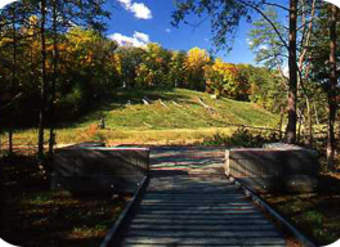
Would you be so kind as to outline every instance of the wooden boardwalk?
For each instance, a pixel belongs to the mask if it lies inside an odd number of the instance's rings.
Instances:
[[[208,175],[203,172],[189,172],[193,169],[203,171],[212,167],[217,171],[222,168],[224,152],[220,149],[188,148],[154,149],[151,154],[152,173],[150,182],[141,201],[137,206],[135,213],[124,231],[121,246],[143,246],[147,247],[156,246],[183,247],[193,246],[197,247],[202,246],[285,246],[285,241],[282,235],[275,227],[262,213],[235,185],[230,183],[224,176],[217,173]]]

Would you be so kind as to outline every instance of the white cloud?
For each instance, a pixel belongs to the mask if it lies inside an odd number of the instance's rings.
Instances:
[[[147,34],[135,31],[134,33],[134,37],[139,40],[144,41],[142,42],[148,43],[150,42],[149,35],[147,35]]]
[[[131,0],[118,0],[118,2],[119,2],[123,5],[124,5],[125,8],[129,8],[131,5]]]
[[[268,50],[269,49],[267,45],[260,45],[259,48],[261,50]]]
[[[120,33],[115,33],[111,35],[107,36],[111,39],[114,40],[121,46],[128,46],[141,47],[145,47],[150,41],[149,35],[147,35],[147,34],[135,31],[132,37],[124,35]]]
[[[147,6],[142,3],[133,3],[130,9],[134,13],[136,18],[143,19],[151,19],[152,17],[151,11]]]
[[[171,29],[170,28],[166,28],[165,31],[165,32],[170,33],[171,31]]]
[[[16,1],[17,0],[0,0],[0,9],[4,8],[6,5]]]
[[[246,41],[249,46],[252,46],[254,44],[253,41],[248,38],[247,37]]]
[[[150,19],[152,18],[152,14],[150,9],[143,3],[142,3],[137,2],[133,3],[132,0],[118,0],[116,1],[120,2],[123,7],[127,10],[135,14],[134,15],[134,16],[139,19]]]

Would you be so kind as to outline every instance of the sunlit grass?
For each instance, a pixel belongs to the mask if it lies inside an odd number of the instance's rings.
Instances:
[[[229,125],[240,124],[265,127],[276,128],[278,121],[278,116],[270,113],[255,104],[222,98],[217,100],[211,98],[209,94],[183,89],[175,89],[177,90],[161,91],[156,90],[148,91],[138,90],[117,92],[108,102],[101,104],[86,115],[71,123],[65,124],[57,129],[57,144],[65,144],[82,142],[87,141],[103,141],[114,144],[124,143],[125,144],[196,144],[201,143],[203,139],[210,137],[218,132],[227,135],[231,135],[236,128]],[[15,140],[20,143],[37,144],[37,129],[27,129],[25,130],[17,130],[15,134]],[[199,97],[215,111],[210,112],[197,102]],[[106,127],[105,130],[101,130],[96,127],[104,115]],[[145,105],[141,102],[144,96],[151,100],[151,105]],[[161,104],[160,99],[161,99],[166,106]],[[45,139],[49,138],[46,132]],[[126,104],[129,100],[132,104]]]

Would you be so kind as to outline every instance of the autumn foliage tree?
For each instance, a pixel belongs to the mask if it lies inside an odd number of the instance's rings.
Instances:
[[[49,147],[52,154],[53,150],[55,130],[59,124],[76,119],[103,101],[114,98],[117,91],[121,90],[186,88],[214,94],[218,97],[227,97],[233,99],[253,102],[270,111],[283,114],[282,108],[287,108],[287,93],[290,99],[288,110],[289,119],[287,131],[290,142],[294,142],[296,131],[296,108],[299,114],[300,127],[306,110],[310,120],[313,112],[316,116],[315,123],[324,122],[328,117],[325,105],[327,99],[333,107],[330,124],[334,125],[336,117],[335,97],[338,90],[336,83],[336,64],[340,46],[332,47],[332,61],[330,61],[330,46],[329,11],[316,8],[316,0],[298,0],[298,8],[278,4],[274,5],[290,14],[291,30],[283,25],[282,18],[265,1],[229,0],[220,5],[215,1],[179,1],[178,10],[174,14],[174,22],[178,23],[191,11],[198,15],[207,12],[211,15],[214,31],[214,43],[217,47],[229,49],[235,34],[236,28],[242,17],[251,18],[250,13],[257,11],[260,15],[260,19],[253,23],[254,27],[250,34],[253,48],[257,55],[257,62],[262,63],[263,67],[244,64],[232,64],[219,59],[214,59],[206,50],[196,47],[186,51],[169,50],[156,43],[151,43],[135,47],[130,44],[121,46],[103,34],[104,26],[101,19],[108,15],[102,5],[104,0],[95,1],[96,5],[91,5],[92,1],[88,0],[75,1],[46,0],[41,2],[45,7],[35,1],[24,1],[2,11],[0,15],[0,92],[1,114],[6,117],[0,118],[1,126],[7,130],[17,127],[39,127],[39,153],[43,150],[46,140],[45,129],[50,128]],[[332,26],[332,38],[339,35],[339,15],[336,15],[334,36],[334,20]],[[285,65],[290,63],[290,76],[283,72]],[[296,39],[288,34],[297,31]],[[293,66],[291,57],[298,56]],[[334,138],[329,140],[334,151]],[[294,44],[298,44],[294,52],[290,52]],[[295,30],[294,25],[295,20],[300,29]],[[330,136],[334,136],[334,131],[330,131]],[[297,65],[299,74],[295,74]],[[332,80],[330,75],[332,63]]]
[[[146,88],[155,87],[161,87],[159,86],[167,87],[170,83],[167,82],[168,78],[167,76],[169,72],[169,63],[171,54],[164,49],[159,45],[155,43],[150,43],[146,46],[142,61],[136,69],[136,82],[138,87]]]
[[[185,71],[186,69],[185,87],[196,90],[203,91],[205,90],[204,72],[204,68],[211,60],[209,54],[204,50],[197,47],[194,47],[187,52],[187,56],[184,65]]]
[[[235,36],[236,31],[243,17],[248,20],[252,20],[252,13],[255,12],[266,20],[280,40],[287,51],[289,60],[289,77],[287,109],[288,113],[287,138],[287,143],[295,143],[296,139],[296,107],[297,85],[297,78],[296,51],[297,45],[296,41],[297,35],[297,22],[298,0],[290,0],[288,4],[277,3],[273,4],[266,1],[248,0],[229,0],[225,1],[203,0],[176,0],[177,7],[173,14],[173,24],[176,26],[190,14],[201,16],[206,13],[210,18],[213,35],[213,40],[217,48],[226,48],[230,51],[232,42],[230,42]],[[264,9],[268,6],[274,6],[286,11],[289,17],[288,38],[287,42],[280,31],[270,17],[265,14]]]
[[[242,94],[241,86],[242,82],[238,80],[238,70],[236,66],[232,64],[225,63],[220,58],[216,59],[212,65],[206,65],[204,68],[204,76],[206,80],[206,89],[208,92],[212,92],[218,97],[223,96],[236,99]]]

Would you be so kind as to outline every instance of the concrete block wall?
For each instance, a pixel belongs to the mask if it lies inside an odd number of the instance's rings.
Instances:
[[[51,181],[51,186],[53,189],[61,187],[75,193],[86,193],[105,194],[117,192],[134,192],[145,175],[147,175],[149,168],[149,149],[145,148],[112,148],[93,146],[73,146],[71,147],[57,150],[55,156],[53,164],[53,169]]]
[[[243,148],[239,149],[231,149],[226,151],[225,168],[226,175],[235,177],[248,186],[255,190],[264,192],[289,190],[291,192],[308,191],[312,191],[316,189],[316,177],[319,171],[318,157],[314,153],[309,150],[300,148],[271,149],[255,148]]]

